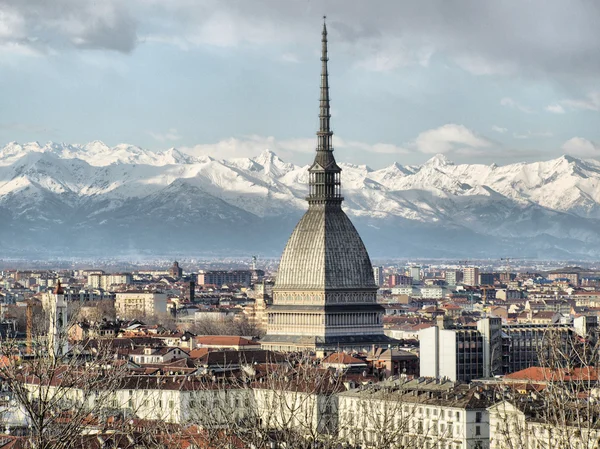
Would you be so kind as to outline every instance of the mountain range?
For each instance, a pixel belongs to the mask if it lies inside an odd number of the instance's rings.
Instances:
[[[12,257],[130,257],[156,255],[191,256],[226,256],[255,254],[278,258],[296,222],[307,208],[307,168],[282,161],[277,155],[267,149],[256,157],[219,160],[207,156],[195,157],[174,148],[159,153],[124,144],[112,148],[97,140],[84,145],[57,143],[9,143],[0,150],[0,255]],[[366,166],[341,163],[344,208],[362,236],[372,258],[476,258],[527,257],[543,259],[599,259],[600,249],[600,162],[564,156],[549,161],[504,165],[455,164],[438,154],[420,166],[395,164],[375,171]]]

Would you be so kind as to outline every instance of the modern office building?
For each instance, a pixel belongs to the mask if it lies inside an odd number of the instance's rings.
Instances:
[[[573,341],[569,336],[585,336],[597,325],[597,317],[580,316],[568,324],[518,324],[502,325],[502,318],[490,317],[478,321],[476,326],[458,327],[439,317],[437,325],[419,331],[420,351],[420,375],[426,377],[445,378],[455,381],[469,381],[478,378],[512,373],[539,364],[540,355],[547,351],[549,338],[556,338],[554,344],[566,345],[560,350],[569,351],[569,341]]]

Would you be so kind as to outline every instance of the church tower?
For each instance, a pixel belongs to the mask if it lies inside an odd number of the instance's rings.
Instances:
[[[273,304],[269,307],[267,334],[260,343],[264,348],[284,351],[309,350],[323,353],[341,350],[353,350],[368,349],[372,345],[388,344],[392,341],[383,333],[383,308],[376,303],[377,287],[374,280],[372,265],[366,249],[357,231],[342,209],[341,170],[334,159],[332,139],[328,71],[327,28],[324,22],[322,34],[321,72],[319,110],[319,125],[315,158],[309,169],[308,209],[295,228],[287,243],[282,256],[273,293]]]
[[[59,280],[55,288],[52,292],[48,292],[43,305],[48,318],[48,350],[51,355],[56,356],[65,355],[68,351],[68,341],[67,337],[68,323],[68,319],[67,304],[65,299],[64,290]]]

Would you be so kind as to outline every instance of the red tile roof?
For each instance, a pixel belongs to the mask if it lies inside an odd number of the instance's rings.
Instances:
[[[364,365],[367,363],[363,360],[357,358],[345,353],[333,353],[325,358],[322,362],[324,364],[334,364],[355,365]]]
[[[260,343],[238,336],[221,336],[199,336],[195,337],[196,344],[208,346],[212,345],[215,346],[259,346]]]
[[[560,381],[572,382],[577,381],[598,381],[598,371],[593,367],[574,368],[570,370],[566,369],[554,370],[549,368],[537,367],[532,367],[504,376],[504,379],[537,382]]]

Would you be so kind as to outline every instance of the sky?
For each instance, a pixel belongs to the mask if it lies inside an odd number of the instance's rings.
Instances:
[[[9,142],[48,141],[78,143],[100,140],[112,146],[126,142],[156,151],[176,147],[195,155],[207,154],[217,158],[251,157],[268,148],[287,161],[305,165],[316,145],[322,16],[327,15],[332,116],[337,160],[379,168],[394,163],[419,164],[440,153],[458,163],[507,163],[550,159],[566,153],[581,158],[600,158],[600,2],[585,0],[516,0],[494,1],[468,0],[369,0],[0,0],[0,147]]]

